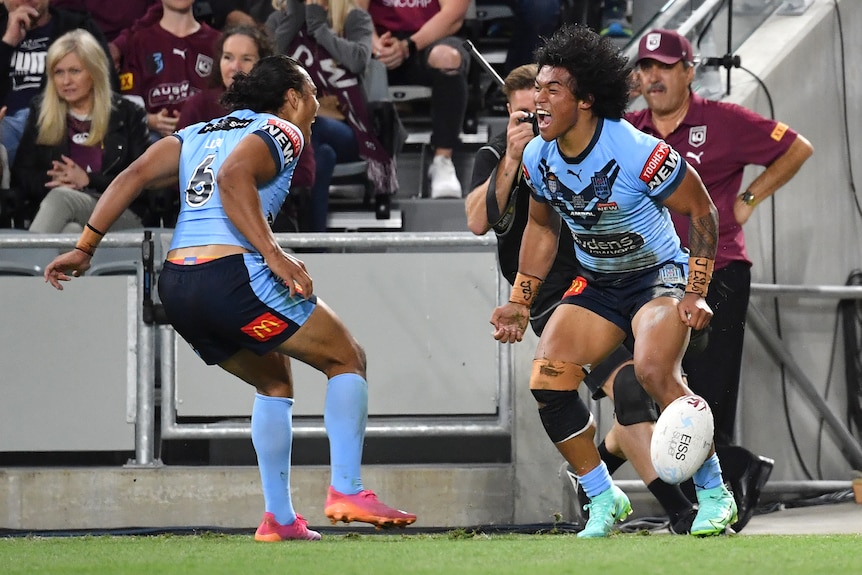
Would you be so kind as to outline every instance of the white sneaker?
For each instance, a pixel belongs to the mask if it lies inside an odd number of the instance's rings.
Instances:
[[[455,168],[451,159],[441,155],[434,156],[434,158],[428,171],[428,176],[430,180],[430,192],[431,198],[461,198],[462,194],[462,186],[457,176]]]

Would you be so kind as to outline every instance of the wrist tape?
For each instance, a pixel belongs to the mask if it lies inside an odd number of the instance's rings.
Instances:
[[[521,304],[530,307],[535,299],[543,280],[534,276],[518,272],[514,281],[509,301],[513,303]]]
[[[74,248],[93,256],[97,247],[104,235],[104,233],[95,228],[88,223],[82,232]]]
[[[704,257],[695,257],[693,256],[689,258],[689,267],[687,285],[685,291],[696,294],[702,297],[706,297],[708,287],[712,277],[714,265],[714,260]]]

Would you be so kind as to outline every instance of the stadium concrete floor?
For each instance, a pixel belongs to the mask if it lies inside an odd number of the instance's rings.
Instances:
[[[862,535],[862,506],[852,501],[847,502],[804,507],[787,508],[773,512],[754,516],[740,535],[780,535],[829,534],[857,534]]]

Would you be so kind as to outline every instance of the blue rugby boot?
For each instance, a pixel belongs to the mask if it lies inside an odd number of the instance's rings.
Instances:
[[[737,521],[738,515],[738,508],[733,496],[723,483],[715,488],[697,490],[697,496],[699,509],[691,528],[691,534],[695,536],[708,536],[721,534]]]
[[[612,485],[611,487],[593,498],[590,503],[583,507],[589,511],[589,518],[583,530],[576,535],[580,538],[598,538],[607,537],[612,530],[615,523],[624,519],[633,511],[628,497],[618,486]]]

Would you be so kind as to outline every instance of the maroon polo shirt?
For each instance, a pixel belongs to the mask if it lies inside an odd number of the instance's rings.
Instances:
[[[734,260],[751,263],[746,252],[743,229],[736,221],[733,212],[733,205],[739,193],[745,167],[749,164],[767,166],[784,154],[798,135],[785,124],[765,118],[740,105],[709,100],[692,93],[688,112],[677,128],[664,138],[697,171],[717,208],[719,217],[719,234],[715,268],[720,270]],[[649,108],[626,114],[625,118],[641,131],[662,138],[653,124]],[[684,216],[671,212],[672,218],[684,246],[688,245],[689,219]]]
[[[120,75],[121,92],[125,95],[131,94],[143,97],[147,113],[157,113],[164,108],[170,112],[181,110],[186,99],[208,87],[210,74],[220,74],[219,63],[214,61],[215,44],[221,33],[202,23],[198,31],[182,38],[176,37],[156,23],[135,32],[130,38],[123,53],[123,68]]]

